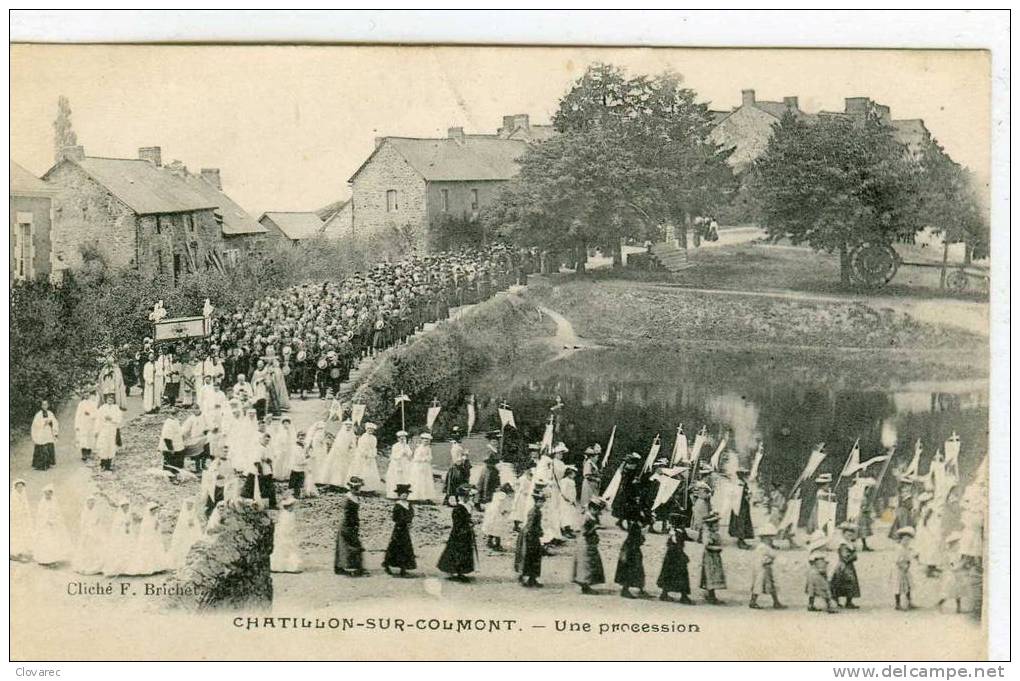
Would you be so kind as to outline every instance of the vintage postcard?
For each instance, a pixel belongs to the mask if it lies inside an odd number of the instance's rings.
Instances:
[[[987,660],[988,602],[1009,597],[988,589],[990,312],[991,58],[981,50],[746,49],[335,45],[13,45],[10,51],[10,655],[12,660]]]

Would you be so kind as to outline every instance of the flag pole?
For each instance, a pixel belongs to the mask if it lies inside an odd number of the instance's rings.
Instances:
[[[860,439],[861,438],[857,438],[854,444],[851,449],[851,451],[838,476],[835,485],[833,486],[833,490],[837,489],[846,469],[846,465],[850,462],[850,460],[853,456],[853,452],[859,447]]]
[[[879,489],[895,454],[896,449],[896,445],[894,444],[888,448],[888,457],[885,462],[874,487],[874,492],[876,496]]]
[[[613,444],[617,427],[614,423],[608,443],[605,455],[604,456],[600,468],[604,469],[609,459]]]

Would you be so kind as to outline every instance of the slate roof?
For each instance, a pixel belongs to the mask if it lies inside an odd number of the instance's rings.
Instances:
[[[325,223],[338,213],[343,210],[346,205],[350,202],[350,198],[345,200],[338,200],[320,208],[315,211],[316,215]]]
[[[461,139],[441,138],[431,139],[387,137],[352,177],[352,181],[384,144],[389,144],[398,151],[418,174],[428,181],[468,181],[507,180],[517,175],[519,167],[516,161],[529,147],[528,143],[520,140],[502,139],[493,135],[466,135]]]
[[[284,234],[288,239],[297,240],[311,238],[317,235],[325,225],[316,212],[265,212],[259,220],[260,223],[267,219],[271,220]]]
[[[219,205],[219,200],[207,195],[167,169],[143,160],[90,157],[74,162],[95,180],[139,215],[181,212],[215,208]]]
[[[10,194],[52,194],[56,192],[57,188],[36,177],[30,172],[12,160],[10,162]]]
[[[221,230],[224,236],[232,236],[267,233],[267,229],[223,192],[198,175],[188,173],[183,179],[191,189],[204,196],[208,201],[215,202],[216,208],[213,213],[222,218]]]

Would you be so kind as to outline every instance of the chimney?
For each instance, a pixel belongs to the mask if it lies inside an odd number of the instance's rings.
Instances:
[[[222,190],[221,177],[219,168],[202,168],[200,172],[202,178],[207,182],[218,190]]]
[[[742,92],[742,106],[753,106],[755,103],[755,90],[751,89],[743,89]]]
[[[783,98],[784,105],[788,110],[792,110],[794,111],[799,110],[798,96],[788,96]]]
[[[142,147],[138,149],[138,156],[139,160],[145,160],[157,167],[161,167],[161,147],[157,146],[152,147]]]
[[[84,149],[82,145],[76,145],[74,146],[69,146],[61,148],[60,156],[61,160],[67,160],[80,161],[84,160],[85,154]]]
[[[891,123],[891,112],[890,107],[883,105],[875,105],[875,110],[881,120],[886,123]]]
[[[459,142],[463,142],[464,138],[464,134],[463,127],[449,127],[448,130],[448,138],[456,140]]]
[[[503,122],[502,126],[498,132],[503,136],[509,136],[514,130],[514,115],[504,115],[502,118]]]

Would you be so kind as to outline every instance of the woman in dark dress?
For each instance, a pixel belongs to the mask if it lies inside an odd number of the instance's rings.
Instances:
[[[359,517],[359,508],[360,504],[357,498],[357,494],[363,484],[361,478],[355,476],[349,479],[347,485],[348,491],[344,497],[342,522],[337,535],[335,551],[334,570],[335,574],[343,574],[349,576],[361,576],[365,574],[363,562],[363,547],[360,540],[359,531],[360,524]]]
[[[457,491],[457,504],[452,511],[452,527],[447,543],[437,563],[438,569],[448,574],[450,580],[468,582],[471,578],[466,576],[476,569],[476,555],[477,551],[470,507],[470,501],[475,491],[472,485],[463,485]]]
[[[682,526],[682,517],[678,514],[672,514],[669,519],[670,527],[666,542],[666,548],[661,569],[657,581],[657,586],[661,589],[660,600],[671,601],[670,593],[680,593],[679,603],[691,604],[689,596],[691,591],[688,568],[689,559],[684,550],[686,532]]]
[[[543,549],[541,541],[542,533],[542,509],[545,499],[544,494],[540,492],[532,493],[533,506],[528,515],[523,531],[518,534],[514,565],[515,571],[519,573],[518,580],[524,587],[543,587],[536,579],[541,575],[541,568]]]
[[[648,596],[644,590],[645,575],[641,545],[645,542],[640,523],[631,521],[628,525],[626,538],[621,548],[614,578],[615,583],[621,586],[621,598],[636,598],[629,589],[637,588],[639,597]]]
[[[749,472],[745,469],[738,469],[737,474],[741,491],[740,507],[735,511],[731,511],[728,534],[737,539],[737,547],[743,549],[751,548],[747,541],[755,537],[750,511],[751,501],[747,478]]]
[[[856,609],[860,607],[853,603],[853,598],[859,598],[861,594],[858,577],[855,565],[857,558],[857,552],[855,547],[856,535],[856,524],[845,520],[839,527],[843,534],[843,539],[837,550],[838,562],[830,578],[830,586],[833,598],[839,606],[840,597],[845,598],[845,604],[841,606],[848,609]]]
[[[598,535],[599,521],[599,515],[605,507],[605,502],[597,497],[592,497],[588,502],[581,530],[581,539],[578,544],[573,567],[572,581],[580,586],[582,594],[590,595],[595,593],[590,587],[605,583],[604,567],[598,547],[600,539]]]
[[[501,486],[501,479],[499,471],[496,466],[499,462],[498,452],[490,444],[490,455],[485,461],[485,467],[478,481],[478,492],[477,503],[481,505],[490,503],[494,494]]]
[[[390,540],[386,550],[382,565],[387,574],[392,574],[391,568],[399,568],[399,573],[395,576],[406,577],[408,570],[414,570],[417,566],[410,531],[414,515],[413,509],[408,501],[411,485],[400,483],[395,486],[395,492],[398,499],[393,508],[392,516],[394,524]]]

